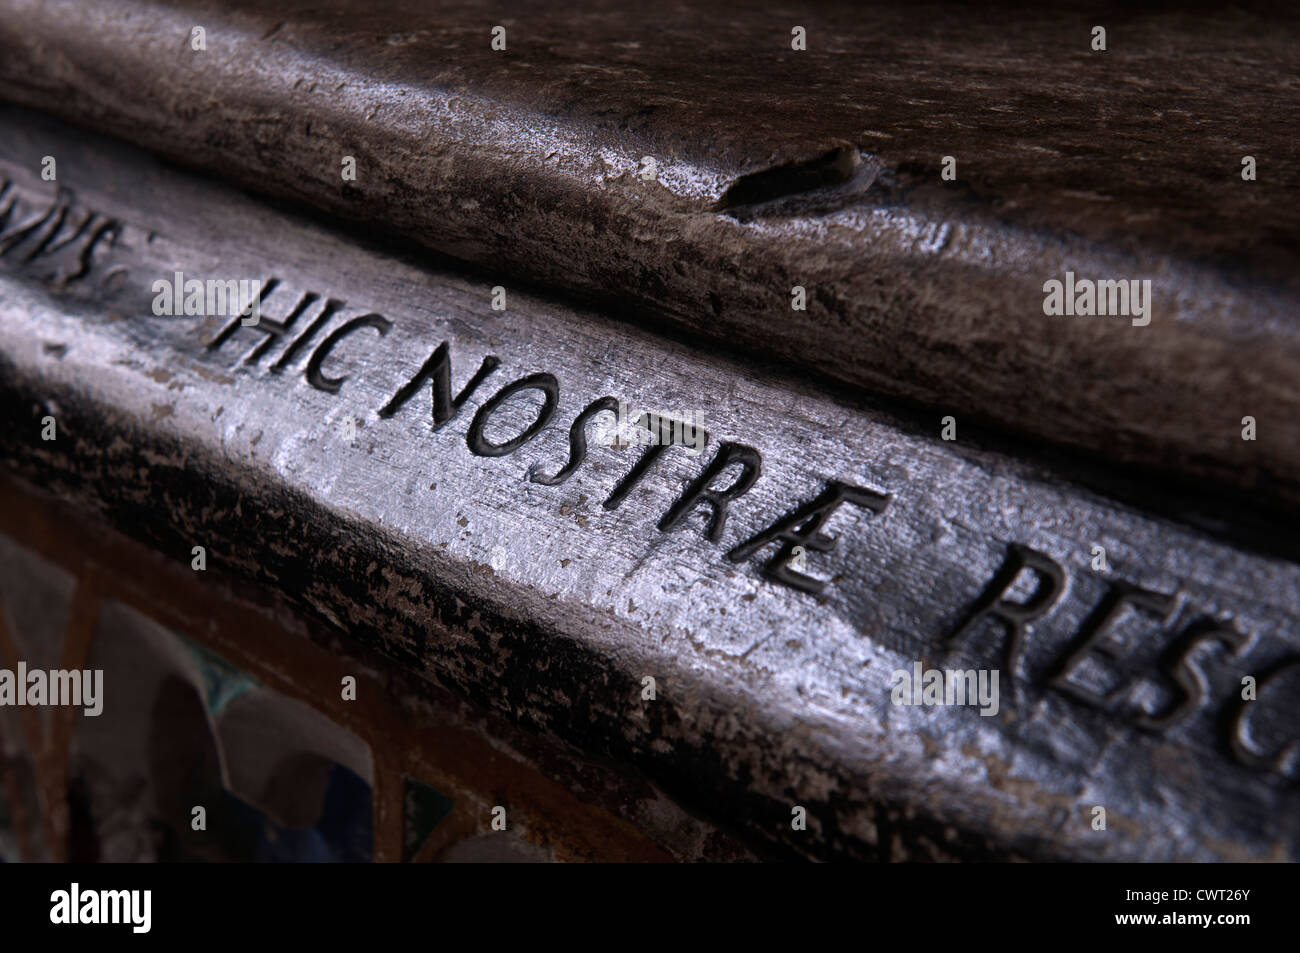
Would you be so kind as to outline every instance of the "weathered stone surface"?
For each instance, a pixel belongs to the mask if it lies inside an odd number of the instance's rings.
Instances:
[[[1218,859],[1296,858],[1300,830],[1294,737],[1300,580],[1298,566],[1141,513],[997,451],[918,435],[896,417],[527,293],[511,291],[506,312],[489,309],[491,280],[429,270],[163,167],[143,155],[9,113],[0,122],[0,173],[8,183],[10,243],[0,263],[0,464],[187,564],[195,545],[205,546],[208,569],[254,580],[380,652],[393,664],[588,752],[638,766],[677,797],[751,840],[810,856]],[[607,394],[646,409],[705,414],[710,440],[702,456],[596,445],[567,481],[545,484],[569,457],[571,423],[583,408]],[[275,278],[256,329],[228,317],[154,315],[155,285],[178,270],[196,278]],[[500,456],[470,438],[491,397],[510,381],[553,374],[556,411],[528,442]],[[922,666],[1001,671],[999,711],[891,704],[892,673]],[[761,473],[717,526],[707,506],[693,507],[671,533],[659,528],[705,469],[743,444],[761,457]],[[771,577],[796,556],[776,543],[733,559],[746,541],[838,484],[858,488],[806,542],[803,589]],[[393,404],[442,341],[449,347],[452,397],[490,355],[501,362],[441,429],[433,428],[429,382]],[[546,411],[536,389],[502,403],[481,428],[486,444],[503,444]],[[1004,587],[1013,603],[1046,602],[1017,641],[993,618],[966,629],[972,613]],[[58,190],[38,181],[39,155],[65,156]],[[616,507],[602,505],[643,459],[654,461]],[[1242,677],[1258,678],[1258,701],[1241,702]],[[267,335],[313,292],[283,336]],[[793,807],[808,809],[808,830],[791,830]],[[1093,807],[1107,808],[1108,831],[1092,829]],[[57,420],[57,439],[41,439],[46,416]],[[1108,569],[1093,569],[1096,545],[1106,547]]]
[[[0,95],[116,133],[180,161],[389,230],[490,270],[490,285],[528,279],[575,292],[609,311],[794,364],[806,375],[922,402],[947,413],[1152,468],[1166,480],[1207,479],[1295,509],[1300,497],[1300,342],[1297,338],[1297,74],[1300,58],[1294,9],[1135,13],[1118,4],[1074,10],[916,4],[748,5],[743,17],[724,6],[520,3],[496,10],[465,2],[108,3],[0,2]],[[1045,317],[1043,283],[1071,271],[1090,279],[1151,279],[1152,324],[1135,328],[1124,318]],[[807,289],[808,311],[791,311],[792,286]],[[957,159],[957,182],[939,179],[944,155]],[[807,27],[808,50],[791,50],[791,28]],[[508,27],[507,50],[491,50],[491,28]],[[1107,51],[1090,49],[1095,24],[1107,27]],[[1244,416],[1257,418],[1258,440],[1240,439]],[[1241,180],[1244,155],[1256,157],[1258,180]],[[340,178],[343,156],[357,159],[356,182]],[[639,178],[644,156],[656,159],[657,180]],[[192,50],[190,33],[204,26],[206,50]]]

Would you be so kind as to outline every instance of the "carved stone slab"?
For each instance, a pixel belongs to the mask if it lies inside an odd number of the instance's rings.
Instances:
[[[644,771],[698,810],[757,841],[810,856],[1128,859],[1295,859],[1300,843],[1295,707],[1300,689],[1300,568],[1109,501],[1029,462],[915,431],[908,421],[527,293],[509,290],[503,311],[492,310],[494,281],[425,268],[160,165],[147,156],[10,111],[0,123],[0,463],[32,484],[65,497],[185,563],[201,545],[208,570],[252,578],[404,667],[532,727]],[[573,421],[603,397],[705,429],[704,452],[676,443],[603,445],[590,418],[585,455],[574,452]],[[156,315],[155,305],[178,271],[185,279],[263,281],[259,324],[219,313]],[[919,668],[999,673],[997,705],[939,704],[898,682]],[[58,188],[38,179],[41,155],[61,155]],[[807,811],[807,830],[792,829],[796,809]]]
[[[1300,67],[1295,10],[1139,13],[1120,3],[1077,13],[1049,8],[833,3],[795,10],[777,4],[644,6],[610,2],[526,3],[495,11],[467,2],[112,3],[0,2],[0,96],[107,130],[182,162],[385,229],[488,269],[494,284],[525,278],[584,296],[613,317],[642,320],[793,365],[807,381],[830,380],[932,406],[935,421],[948,414],[1151,468],[1165,480],[1202,480],[1248,492],[1251,503],[1300,505],[1300,342],[1296,328],[1300,114],[1292,82]],[[1126,315],[1045,314],[1047,282],[1150,282],[1148,325]],[[1258,427],[1255,441],[1241,439],[1246,416]],[[955,160],[955,179],[943,178],[945,156]],[[1065,291],[1083,311],[1101,306]]]

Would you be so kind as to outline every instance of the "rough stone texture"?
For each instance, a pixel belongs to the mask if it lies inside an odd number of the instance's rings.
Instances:
[[[170,683],[165,705],[155,683],[128,668],[154,669],[153,662],[122,657],[159,620],[244,671],[283,700],[295,698],[368,740],[376,749],[375,855],[380,860],[458,859],[448,849],[488,829],[492,804],[510,805],[510,833],[548,858],[568,860],[751,860],[754,856],[717,828],[686,813],[634,771],[591,762],[575,750],[514,728],[502,717],[437,690],[378,658],[355,641],[292,613],[278,596],[216,572],[199,574],[121,537],[74,510],[0,477],[0,545],[7,545],[21,576],[75,574],[84,623],[63,652],[61,668],[98,667],[106,650],[129,667],[106,665],[104,709],[96,719],[59,709],[66,730],[9,738],[8,761],[0,761],[0,857],[8,860],[138,861],[178,855],[250,855],[259,838],[250,838],[245,810],[230,816],[230,796],[211,788],[164,811],[156,801],[157,782],[179,769],[216,772],[218,759],[206,730],[174,706],[187,679]],[[451,812],[413,831],[412,851],[407,851],[405,784],[437,785]],[[51,638],[43,622],[0,627],[0,655],[7,657],[19,635],[30,649]],[[273,748],[293,734],[279,713],[260,716]],[[193,834],[189,807],[196,802],[209,805],[208,834]],[[311,783],[264,789],[276,798],[310,795]],[[344,701],[336,690],[343,672],[357,679],[357,699]],[[130,751],[143,743],[160,749],[146,770]],[[152,739],[141,738],[138,716],[152,708]],[[13,545],[10,532],[39,547],[41,554]],[[249,791],[243,803],[256,805],[263,792]],[[49,794],[44,807],[35,800],[38,786]],[[48,839],[43,830],[65,828],[64,835]],[[466,844],[471,858],[482,844]],[[10,605],[0,593],[0,615]]]
[[[358,3],[339,0],[231,4],[0,2],[0,95],[116,133],[180,161],[392,231],[490,270],[488,285],[538,281],[605,304],[608,312],[789,362],[816,384],[829,380],[920,402],[947,413],[1150,467],[1165,480],[1210,480],[1294,510],[1300,499],[1300,348],[1296,327],[1300,44],[1294,7],[1136,13],[1120,5],[1079,7],[827,4],[808,7],[601,3]],[[1151,278],[1155,315],[1147,328],[1120,318],[1045,317],[1042,284],[1071,270],[1088,279]],[[661,174],[651,183],[635,176],[644,155],[655,158]],[[958,158],[958,182],[939,181],[942,156]],[[808,289],[808,311],[790,311],[791,286]],[[808,51],[790,50],[792,25],[808,28]],[[490,50],[490,29],[507,26],[508,50]],[[1106,52],[1089,49],[1094,24],[1108,28]],[[341,181],[342,156],[357,158],[358,181]],[[1241,181],[1242,156],[1257,158],[1258,181]],[[1257,418],[1258,441],[1241,440],[1242,417]],[[190,49],[192,26],[205,26],[207,51]],[[837,148],[840,164],[798,174]]]
[[[1139,512],[994,450],[918,435],[884,412],[519,291],[504,313],[489,310],[491,281],[424,268],[158,165],[143,155],[10,114],[0,124],[0,172],[9,183],[8,228],[38,222],[0,254],[0,465],[115,524],[185,566],[200,544],[214,570],[254,580],[381,654],[392,665],[593,755],[632,765],[687,805],[769,849],[816,857],[1005,857],[1125,859],[1295,859],[1300,837],[1294,734],[1300,567]],[[262,320],[281,320],[306,289],[322,296],[292,330],[304,330],[328,295],[341,305],[312,341],[276,372],[286,342],[252,361],[263,331],[246,327],[218,349],[209,346],[228,318],[154,316],[152,283],[180,270],[191,276],[279,278]],[[616,509],[601,506],[642,451],[597,446],[570,481],[551,487],[528,479],[566,461],[573,417],[603,394],[649,409],[707,411],[711,442],[700,459],[671,447]],[[823,528],[833,544],[808,547],[806,572],[827,584],[818,596],[776,583],[762,572],[774,548],[735,562],[726,551],[815,496],[833,479],[889,496],[881,513],[845,504]],[[1030,624],[1018,654],[996,623],[949,641],[1004,566],[1011,545],[1029,546],[1060,565],[1064,586],[1052,610]],[[541,371],[559,379],[557,413],[532,441],[507,456],[471,454],[466,434],[483,403],[505,383]],[[727,442],[750,445],[763,455],[762,477],[732,505],[717,543],[705,537],[703,508],[670,533],[656,525]],[[917,664],[1002,671],[1000,712],[890,704],[892,672]],[[454,394],[488,354],[502,364],[443,429],[432,429],[427,383],[392,417],[377,414],[442,340],[450,345]],[[1082,703],[1053,684],[1052,673],[1085,646],[1089,622],[1126,583],[1172,598],[1169,613],[1126,609],[1084,659],[1094,691],[1121,680],[1107,704]],[[310,381],[311,354],[345,321],[376,312],[392,326],[343,339],[322,367],[343,383],[333,394]],[[539,411],[536,393],[503,404],[486,431],[494,441],[523,430]],[[67,159],[57,190],[36,178],[39,156],[53,151]],[[1171,727],[1142,726],[1143,717],[1169,714],[1183,699],[1197,702]],[[1243,675],[1260,677],[1260,699],[1248,710],[1237,698]],[[808,809],[808,831],[790,829],[794,805]],[[1110,570],[1093,571],[1093,545],[1105,546]],[[1108,831],[1091,829],[1095,805],[1107,807]],[[40,439],[45,416],[58,420],[58,439]],[[1017,602],[1031,597],[1030,577],[1011,588]],[[643,699],[644,677],[657,678],[658,698]],[[114,228],[87,230],[91,210]]]

